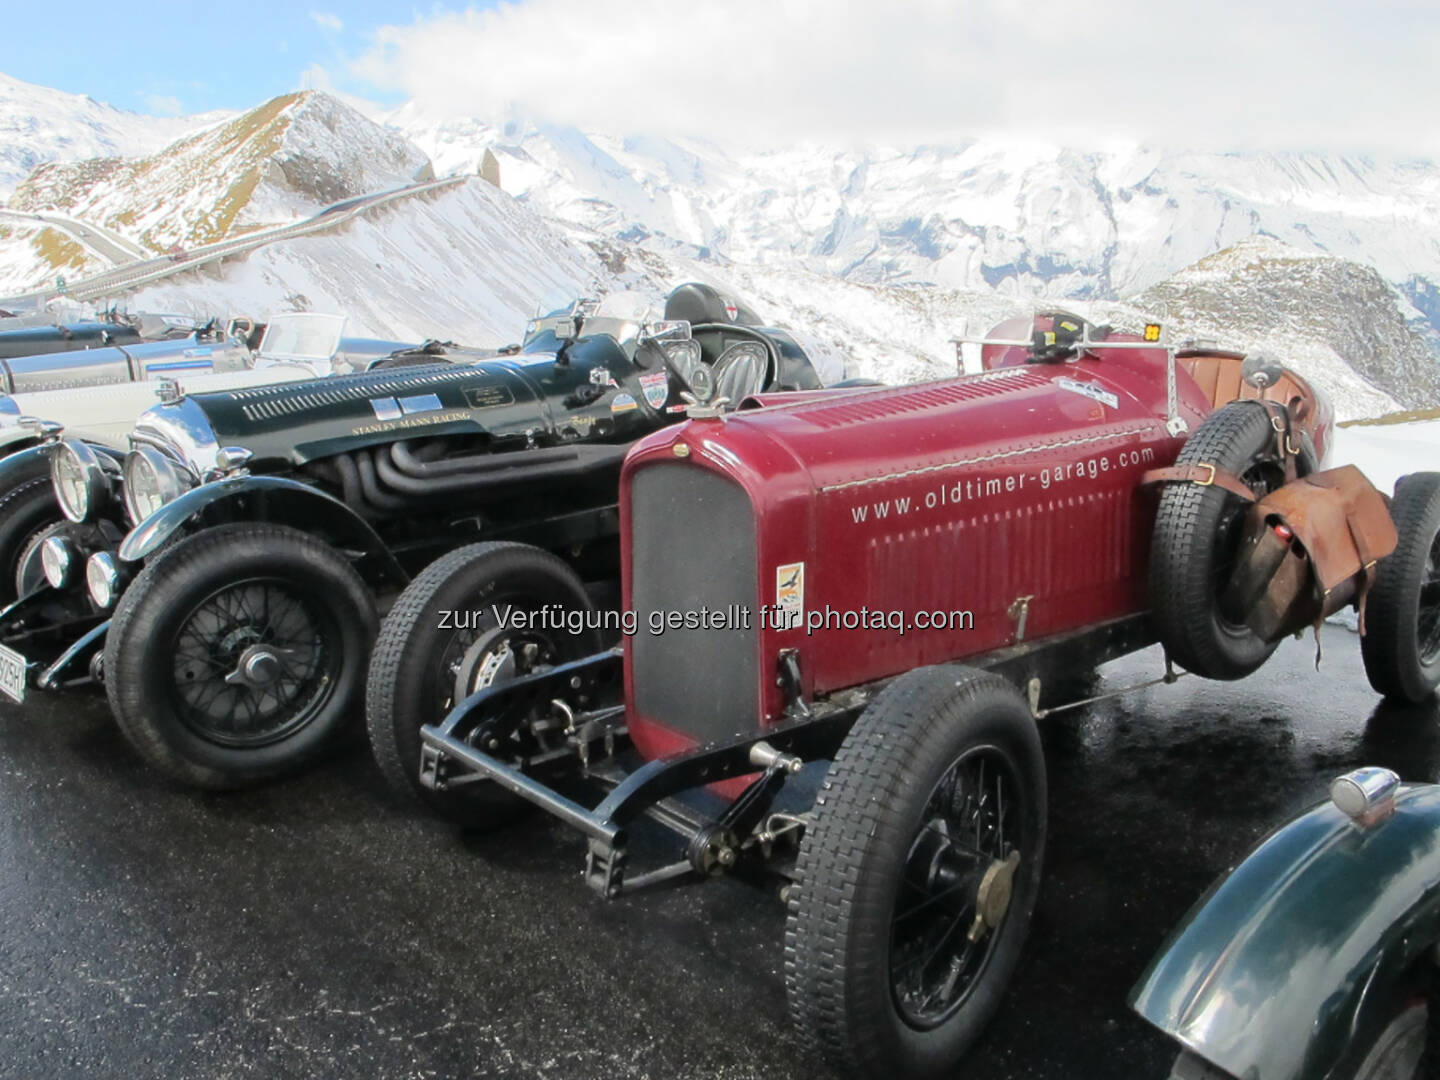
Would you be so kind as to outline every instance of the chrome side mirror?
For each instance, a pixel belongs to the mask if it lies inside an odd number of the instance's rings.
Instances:
[[[1263,390],[1279,381],[1283,374],[1283,368],[1273,356],[1265,353],[1256,353],[1245,358],[1242,365],[1242,379],[1255,388]]]
[[[667,320],[646,324],[642,333],[643,339],[647,341],[688,341],[692,338],[691,323],[687,320]]]

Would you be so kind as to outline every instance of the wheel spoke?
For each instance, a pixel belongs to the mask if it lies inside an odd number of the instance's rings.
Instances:
[[[263,579],[235,583],[219,590],[198,604],[178,628],[172,646],[174,700],[184,722],[201,736],[227,744],[241,745],[273,741],[307,721],[323,706],[337,680],[335,672],[326,673],[339,659],[325,647],[326,638],[341,632],[333,623],[318,621],[328,610],[322,605],[314,606],[303,586],[281,579]],[[269,672],[250,675],[252,648],[268,652]]]
[[[978,747],[959,758],[937,782],[902,867],[900,893],[891,920],[891,984],[896,1002],[909,1021],[926,1029],[943,1021],[966,1000],[999,935],[998,926],[981,925],[972,942],[970,928],[975,925],[982,879],[1017,846],[1013,832],[1017,823],[1007,788],[1013,767],[1002,753],[992,747]]]

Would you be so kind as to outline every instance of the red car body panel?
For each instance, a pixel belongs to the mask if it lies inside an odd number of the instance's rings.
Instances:
[[[987,653],[1017,643],[1019,604],[1026,605],[1024,640],[1033,641],[1145,611],[1148,557],[1157,496],[1139,485],[1144,471],[1172,464],[1185,439],[1167,432],[1164,349],[1107,350],[1101,345],[1083,359],[1053,364],[998,365],[984,373],[907,386],[873,389],[686,422],[643,439],[627,457],[621,478],[622,596],[632,611],[631,490],[636,474],[660,462],[716,471],[744,489],[754,509],[760,587],[748,604],[754,618],[776,606],[780,572],[803,566],[803,623],[762,625],[754,637],[762,679],[755,689],[763,725],[779,722],[786,703],[773,675],[781,649],[796,649],[807,698],[864,684],[922,666]],[[651,758],[682,751],[696,743],[671,717],[640,715],[635,708],[633,650],[626,650],[625,683],[629,731],[638,751]],[[1176,372],[1179,410],[1192,432],[1214,405],[1183,370]],[[897,633],[891,611],[912,623],[917,612],[969,612],[938,629],[913,626]],[[884,628],[844,627],[846,613],[878,612],[890,621]]]

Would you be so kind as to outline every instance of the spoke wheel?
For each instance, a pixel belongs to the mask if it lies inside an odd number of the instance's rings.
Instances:
[[[183,723],[200,737],[227,747],[258,747],[286,738],[315,718],[333,693],[339,674],[339,653],[325,644],[340,635],[331,613],[292,580],[270,578],[248,580],[225,586],[206,597],[184,619],[172,642],[174,706]]]
[[[1045,769],[1039,738],[1027,705],[1013,686],[995,674],[949,665],[912,671],[891,683],[867,706],[830,766],[802,840],[789,904],[785,959],[788,1002],[796,1031],[830,1067],[849,1077],[948,1076],[995,1012],[1018,962],[1039,890],[1046,821]]]
[[[1002,919],[1019,856],[1016,822],[1005,812],[1019,797],[1014,765],[998,747],[986,746],[969,751],[952,765],[929,799],[902,872],[900,892],[891,926],[891,981],[897,1007],[907,1023],[921,1030],[935,1027],[954,1015],[963,1005],[986,964],[997,940],[985,918],[998,906]]]
[[[184,783],[213,788],[241,787],[294,771],[332,747],[355,717],[377,619],[369,590],[347,559],[318,538],[283,525],[235,524],[205,529],[160,551],[121,595],[107,635],[103,664],[107,694],[123,733],[149,762]]]

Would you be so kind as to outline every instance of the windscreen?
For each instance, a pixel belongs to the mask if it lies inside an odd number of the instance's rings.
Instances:
[[[340,315],[299,313],[273,316],[270,320],[258,351],[261,357],[272,360],[329,361],[338,351],[346,318]]]

